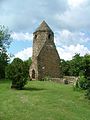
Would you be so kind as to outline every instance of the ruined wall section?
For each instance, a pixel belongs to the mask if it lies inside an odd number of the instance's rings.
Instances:
[[[61,78],[62,76],[62,74],[60,64],[60,58],[56,49],[56,47],[54,43],[55,42],[51,40],[47,40],[49,41],[46,41],[41,51],[40,52],[39,56],[38,57],[38,68],[39,72],[37,73],[39,73],[38,78],[39,76],[39,79],[47,77],[56,78]]]

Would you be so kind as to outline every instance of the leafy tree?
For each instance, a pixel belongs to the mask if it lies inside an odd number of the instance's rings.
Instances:
[[[79,76],[79,74],[82,70],[82,58],[84,58],[79,55],[81,54],[76,54],[70,62],[69,60],[69,68],[70,66],[69,71],[69,75],[72,76]]]
[[[87,80],[87,87],[86,96],[89,100],[90,98],[90,55],[86,54],[83,59],[83,61],[84,67],[83,65],[84,69],[84,75]]]
[[[26,83],[27,81],[27,71],[26,71],[24,62],[20,59],[19,58],[15,58],[12,63],[7,66],[6,71],[6,78],[11,79],[12,80],[12,84],[11,88],[22,89]]]
[[[73,76],[79,76],[79,74],[83,74],[85,76],[90,76],[90,71],[89,73],[90,69],[90,55],[86,55],[82,57],[82,56],[79,55],[81,54],[75,54],[77,55],[73,56],[72,60],[68,61],[62,60],[61,61],[62,70],[64,74],[64,75],[68,76],[66,75]]]
[[[83,64],[84,74],[87,79],[90,78],[90,55],[86,54],[83,58]]]
[[[7,53],[7,49],[9,46],[11,42],[10,35],[10,33],[7,27],[6,29],[4,26],[0,26],[0,79],[5,78],[5,67],[7,66],[9,59],[9,55]]]
[[[68,76],[69,74],[69,61],[65,61],[64,59],[61,59],[61,62],[60,62],[62,70],[63,75]]]

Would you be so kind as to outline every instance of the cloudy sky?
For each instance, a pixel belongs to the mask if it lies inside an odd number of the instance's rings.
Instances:
[[[11,32],[11,37],[13,38],[13,42],[12,42],[8,52],[14,54],[15,57],[18,57],[24,60],[28,59],[28,57],[31,57],[32,53],[32,44],[33,36],[32,34],[42,21],[45,20],[49,25],[54,32],[55,34],[55,43],[57,47],[57,49],[61,58],[66,60],[70,60],[75,54],[76,53],[81,53],[79,54],[83,56],[87,53],[90,54],[90,0],[0,0],[0,25],[3,25],[8,26],[9,30],[13,32]]]

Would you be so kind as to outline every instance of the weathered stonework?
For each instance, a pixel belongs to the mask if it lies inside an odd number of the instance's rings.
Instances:
[[[56,49],[56,47],[54,43],[54,34],[52,30],[50,28],[44,20],[41,24],[36,30],[33,34],[34,38],[33,36],[33,49],[32,60],[32,64],[29,71],[30,77],[32,79],[44,79],[46,77],[57,78],[61,78],[62,76],[62,74],[60,66],[60,59],[58,53]]]

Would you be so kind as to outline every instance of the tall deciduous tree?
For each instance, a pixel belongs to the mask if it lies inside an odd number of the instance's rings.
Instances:
[[[5,78],[5,68],[8,63],[9,59],[9,55],[7,53],[7,49],[9,46],[11,42],[10,35],[10,33],[7,27],[6,29],[4,26],[0,26],[0,79]]]

